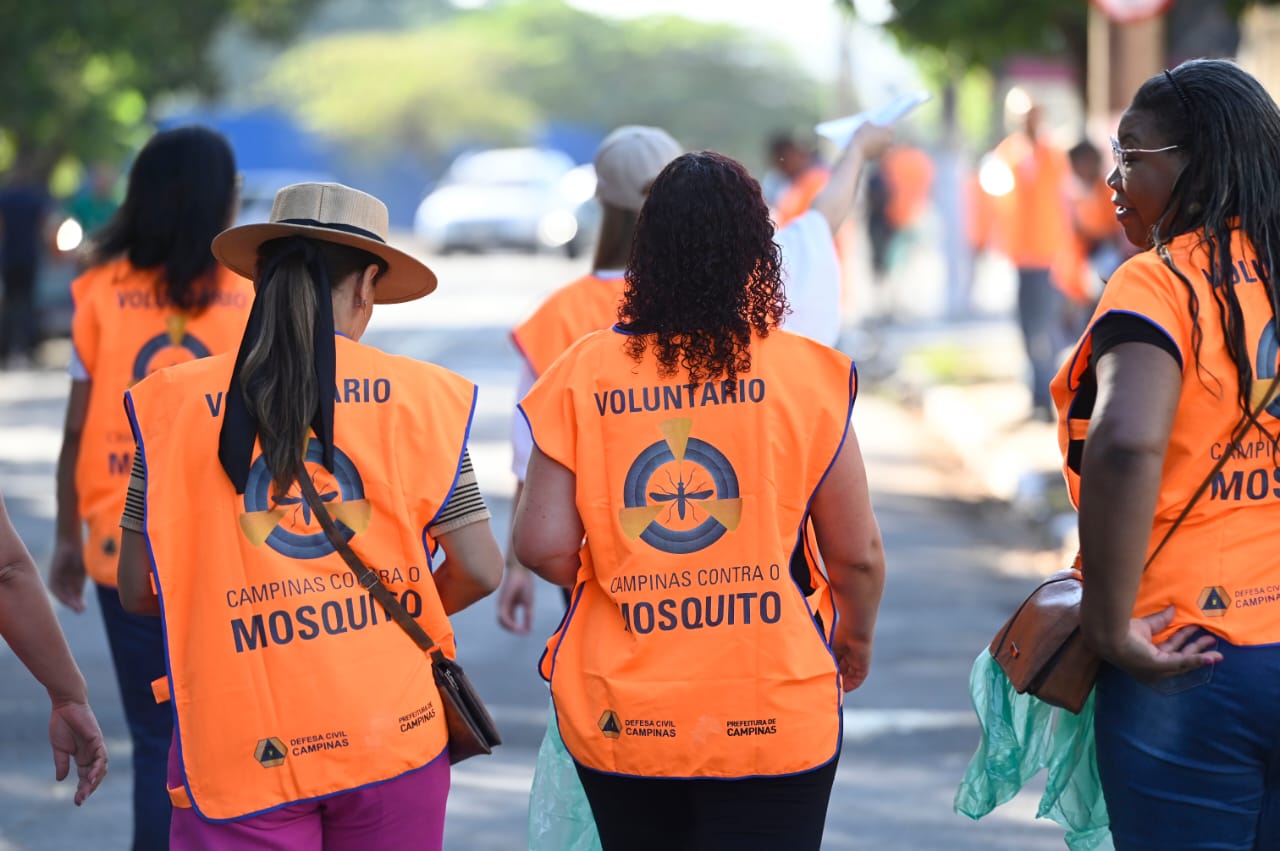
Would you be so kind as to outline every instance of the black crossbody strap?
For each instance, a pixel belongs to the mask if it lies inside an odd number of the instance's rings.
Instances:
[[[361,587],[367,590],[401,628],[424,651],[434,657],[442,654],[440,648],[418,622],[410,615],[399,601],[380,580],[375,572],[367,567],[341,534],[319,495],[304,464],[300,462],[296,475],[302,494],[331,543],[357,578]]]
[[[1214,466],[1200,484],[1196,491],[1184,506],[1180,513],[1151,554],[1144,565],[1144,571],[1151,565],[1174,533],[1211,485],[1214,477],[1218,475],[1235,452],[1235,448],[1250,426],[1271,401],[1280,382],[1280,373],[1270,381],[1266,392],[1252,414],[1232,436],[1226,448],[1221,454]]]

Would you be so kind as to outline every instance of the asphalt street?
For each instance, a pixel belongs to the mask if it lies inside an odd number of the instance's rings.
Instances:
[[[847,698],[844,748],[828,817],[824,849],[1038,850],[1063,848],[1060,829],[1034,819],[1036,797],[1029,791],[978,824],[951,813],[951,799],[978,738],[966,686],[970,664],[1009,610],[1022,598],[1044,557],[1031,534],[1000,504],[985,498],[912,411],[894,402],[892,380],[885,387],[865,387],[855,408],[855,426],[868,465],[877,512],[886,539],[889,577],[870,680]],[[441,283],[438,293],[416,304],[380,308],[365,340],[381,348],[440,363],[469,377],[482,387],[470,450],[500,538],[505,544],[512,489],[508,435],[518,360],[506,339],[511,325],[556,285],[585,271],[585,262],[503,255],[435,260]],[[0,643],[0,850],[126,849],[129,841],[129,747],[99,616],[93,608],[81,617],[61,609],[63,627],[89,682],[93,704],[109,740],[112,774],[82,809],[73,808],[69,784],[55,785],[45,732],[49,708],[43,692]],[[445,847],[478,851],[523,849],[529,785],[546,719],[547,693],[534,668],[544,637],[559,621],[559,594],[542,587],[533,637],[516,637],[497,627],[494,600],[485,600],[455,618],[462,662],[493,711],[507,741],[496,754],[455,767]],[[20,532],[43,567],[47,566],[53,538],[54,470],[68,381],[60,370],[50,369],[0,374],[0,484]]]

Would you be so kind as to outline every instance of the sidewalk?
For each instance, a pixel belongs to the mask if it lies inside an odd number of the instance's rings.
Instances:
[[[1046,549],[1075,551],[1075,513],[1069,503],[1062,478],[1056,425],[1030,419],[1030,397],[1024,382],[1025,356],[1014,320],[989,317],[955,322],[932,322],[886,329],[879,350],[870,359],[859,355],[859,372],[871,392],[891,393],[917,408],[930,431],[957,458],[979,494],[1005,504],[1040,534]],[[854,337],[854,353],[869,344]]]

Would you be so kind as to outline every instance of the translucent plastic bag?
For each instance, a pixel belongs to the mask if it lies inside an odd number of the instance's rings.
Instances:
[[[568,753],[559,734],[554,707],[551,707],[546,732],[540,745],[530,797],[528,829],[528,851],[601,851],[601,844],[590,808],[572,759]]]
[[[1036,816],[1050,819],[1066,829],[1065,841],[1070,851],[1113,851],[1108,817],[1098,775],[1094,745],[1094,698],[1092,694],[1078,716],[1045,703],[1030,695],[1018,694],[985,647],[973,664],[970,679],[970,693],[982,730],[982,739],[955,796],[954,810],[976,820],[1013,798],[1026,782],[1043,768],[1047,770],[1046,787]]]

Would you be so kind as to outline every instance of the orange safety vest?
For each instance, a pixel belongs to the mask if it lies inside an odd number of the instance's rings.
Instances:
[[[360,586],[327,539],[295,484],[283,498],[272,498],[269,472],[260,455],[251,467],[246,492],[239,496],[217,461],[223,399],[235,360],[232,353],[158,373],[130,390],[125,399],[146,467],[146,530],[163,621],[183,788],[170,791],[179,806],[189,801],[206,820],[235,820],[292,802],[323,797],[402,775],[425,765],[444,751],[448,737],[429,659]],[[453,633],[434,586],[425,533],[450,495],[463,456],[475,401],[475,385],[440,367],[391,355],[338,337],[334,471],[321,467],[319,442],[312,440],[306,458],[318,491],[349,535],[352,546],[451,657],[454,653]]]
[[[1008,195],[1000,199],[997,205],[1000,222],[1000,234],[1009,259],[1019,268],[1050,268],[1062,243],[1071,236],[1067,199],[1069,165],[1065,154],[1043,141],[1031,142],[1022,132],[1006,137],[994,151],[1012,170],[1015,185]]]
[[[80,515],[90,530],[84,545],[85,567],[96,583],[115,587],[121,516],[124,506],[134,444],[121,402],[124,391],[157,369],[234,349],[239,343],[253,299],[252,283],[219,266],[216,294],[202,313],[188,316],[167,304],[160,287],[160,270],[137,270],[123,257],[88,270],[71,284],[75,308],[71,332],[75,349],[93,381],[75,473]]]
[[[842,691],[827,632],[833,615],[827,588],[811,588],[808,565],[790,566],[807,521],[809,502],[845,439],[857,381],[850,360],[837,351],[780,329],[752,342],[752,369],[736,378],[690,385],[679,377],[661,377],[651,354],[638,364],[623,351],[623,334],[610,329],[583,338],[541,378],[522,404],[540,451],[574,472],[588,556],[579,571],[571,608],[544,656],[561,733],[572,756],[592,769],[634,776],[735,778],[809,771],[834,759],[840,747]],[[827,619],[819,624],[807,599],[825,596]]]
[[[1232,457],[1141,578],[1134,616],[1153,614],[1171,605],[1177,610],[1169,632],[1188,625],[1200,625],[1233,643],[1248,645],[1280,642],[1280,573],[1271,529],[1280,521],[1280,464],[1265,433],[1254,427],[1236,446]],[[1235,368],[1227,353],[1209,275],[1208,254],[1196,234],[1184,234],[1168,244],[1171,258],[1190,284],[1199,303],[1199,332],[1204,335],[1196,352],[1187,288],[1151,250],[1125,261],[1108,282],[1093,321],[1113,312],[1136,314],[1147,319],[1169,336],[1181,354],[1183,382],[1165,460],[1148,550],[1150,555],[1227,447],[1240,416]],[[1258,259],[1239,232],[1232,238],[1230,280],[1242,307],[1249,356],[1255,367],[1255,395],[1264,394],[1277,370],[1278,344]],[[1059,413],[1059,438],[1070,497],[1079,504],[1079,459],[1090,420],[1093,376],[1089,366],[1092,339],[1087,332],[1051,386]],[[1280,401],[1272,401],[1259,418],[1273,435],[1280,426]]]
[[[558,357],[580,338],[591,332],[611,327],[618,319],[618,310],[625,287],[625,279],[621,276],[606,279],[593,274],[582,277],[552,293],[531,315],[514,329],[511,335],[513,343],[529,365],[535,375],[542,375]]]

